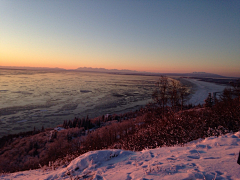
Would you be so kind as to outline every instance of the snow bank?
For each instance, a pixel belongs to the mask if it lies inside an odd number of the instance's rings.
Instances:
[[[183,147],[178,146],[172,147],[165,147],[153,149],[147,149],[140,152],[135,152],[119,150],[104,150],[88,152],[76,158],[66,167],[51,171],[44,171],[40,169],[9,174],[0,176],[0,179],[43,179],[47,180],[60,179],[78,179],[111,180],[128,180],[133,179],[140,180],[157,179],[155,180],[164,179],[175,180],[184,179],[204,179],[208,180],[217,179],[221,180],[228,179],[240,179],[240,165],[237,164],[238,153],[240,149],[240,132],[233,134],[230,133],[219,137],[211,137],[190,142]]]

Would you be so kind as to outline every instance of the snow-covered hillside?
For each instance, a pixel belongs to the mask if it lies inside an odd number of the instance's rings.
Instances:
[[[178,146],[172,147],[165,147],[153,149],[147,149],[140,152],[136,152],[119,150],[106,150],[92,151],[82,155],[75,159],[66,167],[62,167],[55,170],[46,170],[40,169],[13,173],[0,176],[0,179],[22,179],[26,180],[41,179],[49,180],[56,179],[78,179],[111,180],[128,180],[135,179],[139,180],[162,179],[176,180],[183,179],[205,179],[207,180],[240,179],[240,167],[237,163],[238,154],[240,149],[240,131],[234,134],[229,134],[218,137],[211,137],[194,141],[187,144],[182,147]]]

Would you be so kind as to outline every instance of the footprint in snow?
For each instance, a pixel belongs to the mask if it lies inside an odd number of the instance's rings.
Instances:
[[[195,150],[191,150],[188,152],[192,154],[197,153],[207,153],[205,151],[197,150],[193,149]]]
[[[131,161],[127,161],[126,164],[132,164],[132,162]]]
[[[205,157],[207,158],[203,158],[206,159],[220,159],[220,157]]]
[[[201,148],[206,149],[204,148],[208,149],[211,149],[212,147],[208,145],[199,144],[195,146],[197,147],[195,148]]]
[[[225,173],[219,172],[221,171],[217,171],[215,172],[219,175],[223,175]]]
[[[111,169],[115,167],[114,165],[108,165],[106,169]]]
[[[92,178],[95,180],[104,180],[102,176],[98,175],[96,175]]]
[[[153,159],[154,157],[154,155],[151,151],[150,154]]]
[[[188,158],[195,159],[200,159],[200,157],[198,156],[187,156]]]
[[[128,173],[127,178],[126,180],[131,180],[133,178],[129,175],[132,173]]]

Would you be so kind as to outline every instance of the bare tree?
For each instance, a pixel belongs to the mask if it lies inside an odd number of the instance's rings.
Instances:
[[[169,82],[167,77],[165,76],[161,76],[159,80],[156,84],[156,89],[154,91],[152,96],[155,102],[159,105],[160,105],[161,109],[162,109],[162,116],[164,117],[165,110],[165,106],[166,106],[169,99],[168,98]]]
[[[156,84],[156,88],[153,93],[152,97],[155,102],[159,105],[162,110],[162,115],[164,118],[165,110],[167,105],[171,105],[173,111],[175,111],[177,106],[181,105],[181,111],[183,108],[184,104],[187,99],[189,95],[188,88],[189,87],[185,86],[178,81],[173,79],[169,80],[170,79],[165,76],[161,76],[159,80]]]
[[[179,89],[181,85],[179,82],[179,81],[172,79],[171,81],[170,79],[169,88],[169,97],[171,105],[173,111],[175,111],[176,106],[179,104],[180,98],[180,93]]]
[[[204,100],[205,102],[204,106],[207,107],[212,107],[213,105],[213,99],[211,93],[209,93],[207,98]]]
[[[190,94],[188,90],[188,87],[181,84],[180,85],[178,90],[179,92],[179,94],[181,106],[181,110],[183,110],[183,106],[185,102]]]

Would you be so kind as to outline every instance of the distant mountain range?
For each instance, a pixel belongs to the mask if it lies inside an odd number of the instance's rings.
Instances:
[[[61,70],[59,71],[63,70],[67,70],[66,69],[55,67],[56,68],[41,67],[32,67],[18,66],[0,66],[0,69],[12,69],[27,70]]]
[[[76,69],[73,70],[77,71],[92,72],[113,73],[114,74],[138,75],[147,75],[158,76],[162,75],[171,76],[175,76],[192,77],[204,77],[219,78],[223,78],[226,76],[222,76],[217,74],[202,72],[183,73],[155,73],[142,71],[124,70],[112,69],[98,68],[84,67],[80,67]]]
[[[131,70],[122,69],[124,70],[112,69],[98,68],[84,67],[80,67],[76,69],[73,70],[81,71],[94,72],[98,72],[113,73],[142,73],[144,72],[140,72]]]
[[[106,73],[115,74],[134,75],[139,75],[158,76],[164,75],[167,76],[172,76],[191,77],[210,78],[225,78],[225,76],[222,76],[217,74],[202,72],[183,73],[155,73],[142,71],[138,71],[123,69],[124,70],[112,69],[98,68],[84,67],[80,67],[76,69],[71,69],[67,70],[62,68],[58,68],[36,67],[25,67],[7,66],[0,66],[1,69],[19,69],[24,70],[24,69],[28,70],[32,70],[57,71],[74,71],[87,72]]]

